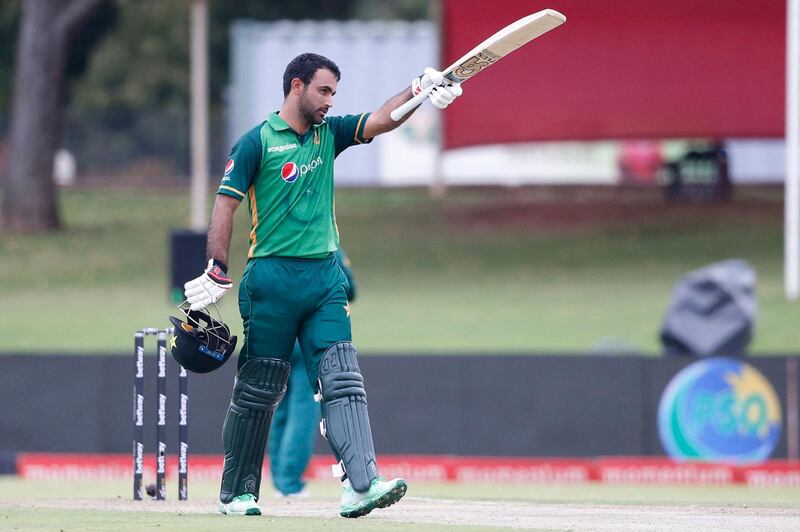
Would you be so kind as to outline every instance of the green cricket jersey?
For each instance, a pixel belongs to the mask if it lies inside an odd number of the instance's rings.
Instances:
[[[334,210],[334,159],[348,147],[372,141],[363,137],[364,128],[369,114],[328,117],[322,124],[312,126],[305,135],[300,136],[276,113],[271,113],[265,121],[242,136],[233,147],[218,192],[238,199],[248,198],[251,223],[249,258],[272,256],[321,258],[338,249],[339,239]]]

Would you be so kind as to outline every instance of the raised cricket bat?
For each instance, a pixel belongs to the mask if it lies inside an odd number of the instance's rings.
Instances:
[[[545,9],[518,20],[500,30],[487,39],[442,71],[446,80],[455,83],[462,83],[525,44],[562,24],[566,21],[566,17],[559,12],[552,9]],[[390,113],[392,120],[398,121],[410,111],[423,102],[434,87],[430,86]]]

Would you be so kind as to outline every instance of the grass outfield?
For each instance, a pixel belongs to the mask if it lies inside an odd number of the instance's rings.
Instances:
[[[273,499],[271,491],[264,493],[261,501],[264,514],[261,518],[233,519],[216,514],[217,483],[190,483],[190,501],[186,503],[146,501],[138,504],[130,501],[130,482],[39,481],[0,477],[0,528],[27,530],[108,530],[111,522],[115,530],[159,529],[164,530],[262,530],[266,528],[277,530],[493,530],[492,525],[516,528],[533,526],[538,529],[586,529],[578,518],[588,519],[588,529],[679,529],[684,523],[673,521],[676,514],[695,513],[695,529],[706,529],[711,521],[720,529],[737,530],[738,526],[765,525],[785,524],[790,530],[800,513],[800,488],[749,488],[738,486],[610,486],[597,484],[575,485],[496,485],[412,483],[406,498],[390,509],[377,511],[364,519],[348,520],[337,517],[339,487],[334,481],[310,484],[311,499],[290,501]],[[429,516],[416,514],[411,522],[404,522],[403,509],[436,510]],[[672,521],[648,522],[655,510],[674,516]],[[499,515],[473,516],[472,511],[495,510]],[[740,521],[742,517],[759,517],[768,521]],[[449,520],[443,512],[461,513]],[[726,517],[735,517],[738,511],[739,519],[725,522]],[[175,489],[172,481],[167,489]]]
[[[800,487],[749,487],[738,485],[712,486],[688,485],[612,485],[596,483],[574,484],[504,484],[443,482],[410,482],[408,495],[415,497],[449,499],[522,501],[548,503],[592,503],[634,505],[649,504],[682,505],[686,504],[736,506],[746,505],[770,507],[775,506],[800,509]],[[132,486],[131,481],[32,480],[0,475],[0,500],[37,497],[45,499],[130,499]],[[211,510],[216,510],[216,498],[219,492],[219,484],[215,481],[198,482],[189,478],[189,498],[193,501],[208,501]],[[324,481],[309,481],[308,486],[312,498],[323,501],[338,500],[342,490],[336,480]],[[275,494],[266,477],[263,483],[262,503],[268,507]],[[167,484],[168,501],[176,499],[176,482],[171,477]],[[339,507],[334,503],[333,510]]]
[[[337,190],[337,217],[343,244],[351,257],[360,293],[353,309],[354,336],[361,352],[545,352],[628,351],[659,352],[658,332],[675,280],[686,272],[717,260],[741,256],[757,267],[760,313],[752,348],[755,353],[795,352],[800,342],[798,305],[786,302],[783,291],[782,199],[779,194],[747,192],[728,205],[668,205],[651,193],[590,195],[575,192],[549,197],[538,189],[456,189],[438,201],[422,190],[343,189]],[[167,231],[186,225],[189,195],[176,189],[69,189],[60,195],[67,230],[54,236],[0,236],[0,260],[6,276],[0,296],[0,352],[129,352],[133,328],[167,325],[166,316],[174,309],[167,298]],[[238,280],[246,253],[248,224],[245,207],[238,212],[230,268]],[[222,300],[224,319],[239,329],[235,294]]]

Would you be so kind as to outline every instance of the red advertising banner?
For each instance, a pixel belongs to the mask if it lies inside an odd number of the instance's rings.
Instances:
[[[659,457],[559,458],[443,456],[433,455],[381,455],[379,459],[381,473],[387,477],[401,476],[412,481],[529,484],[579,484],[596,481],[603,484],[710,485],[743,484],[754,487],[788,486],[800,488],[800,463],[782,460],[771,460],[759,465],[747,466],[697,462],[678,462]],[[21,453],[17,456],[17,474],[29,479],[90,480],[132,480],[133,460],[128,454]],[[189,455],[189,480],[216,482],[221,477],[223,457],[215,455]],[[334,481],[331,469],[333,458],[325,456],[313,456],[305,475],[312,480]],[[155,461],[153,456],[146,456],[144,466],[145,483],[155,479]],[[167,478],[177,478],[177,456],[167,456]],[[265,466],[263,476],[269,478],[269,468]]]
[[[504,0],[489,3],[479,0],[443,0],[442,27],[442,67],[447,66],[504,26],[528,14],[550,7],[566,15],[568,22],[515,51],[464,84],[464,94],[445,114],[444,147],[448,149],[473,145],[530,141],[641,138],[718,138],[783,136],[785,95],[785,1],[673,0],[664,3],[650,0],[603,1],[591,0],[560,0],[556,1]]]

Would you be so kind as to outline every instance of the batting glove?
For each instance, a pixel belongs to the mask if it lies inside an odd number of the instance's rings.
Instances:
[[[184,294],[191,310],[199,310],[219,300],[233,285],[232,280],[227,276],[226,269],[222,264],[211,259],[204,273],[198,277],[184,284]]]
[[[444,85],[435,87],[431,92],[428,97],[432,104],[439,109],[444,109],[454,101],[457,97],[461,96],[463,92],[460,83],[448,83]]]
[[[442,73],[430,67],[424,69],[423,74],[413,79],[411,85],[413,95],[415,96],[424,90],[433,85],[437,86],[443,84],[444,78]]]
[[[428,95],[428,98],[434,106],[440,109],[444,109],[458,97],[463,92],[459,83],[452,83],[444,79],[442,72],[429,67],[424,70],[424,74],[412,80],[412,94],[416,95],[433,86]]]

